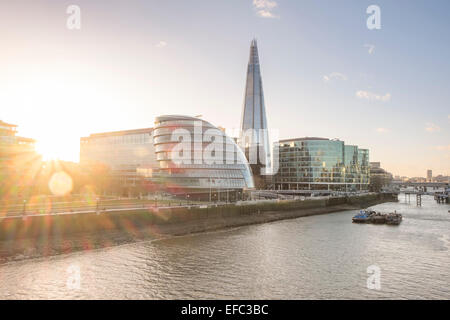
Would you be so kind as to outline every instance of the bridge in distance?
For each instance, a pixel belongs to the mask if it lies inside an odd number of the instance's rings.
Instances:
[[[392,180],[391,185],[403,187],[429,187],[444,188],[449,187],[449,183],[445,182],[405,182],[393,181]]]

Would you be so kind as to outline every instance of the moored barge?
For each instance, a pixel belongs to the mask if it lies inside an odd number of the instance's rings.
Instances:
[[[398,213],[394,212],[394,213],[385,214],[371,210],[362,210],[352,218],[352,223],[365,223],[380,224],[397,225],[401,223],[402,219],[402,215]]]

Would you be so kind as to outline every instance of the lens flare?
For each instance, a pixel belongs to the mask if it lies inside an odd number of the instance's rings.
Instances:
[[[54,173],[50,179],[49,183],[48,185],[50,190],[54,195],[59,196],[63,196],[71,192],[73,187],[73,182],[71,177],[67,173],[63,171],[59,171],[59,172]]]

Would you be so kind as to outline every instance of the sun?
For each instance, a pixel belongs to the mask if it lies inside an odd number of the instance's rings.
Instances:
[[[77,148],[73,144],[69,144],[63,137],[53,137],[51,138],[46,138],[38,139],[36,143],[36,152],[41,155],[44,161],[54,160],[58,160],[78,162],[79,157]]]

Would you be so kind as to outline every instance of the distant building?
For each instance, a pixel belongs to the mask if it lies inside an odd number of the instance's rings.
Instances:
[[[381,163],[379,162],[370,162],[370,168],[372,169],[376,169],[381,168]]]
[[[413,177],[409,178],[408,182],[419,183],[425,183],[427,182],[427,178],[421,177]]]
[[[433,178],[434,182],[445,183],[450,183],[450,176],[449,176],[438,175]]]
[[[393,182],[395,181],[397,183],[405,182],[409,180],[409,178],[405,176],[401,176],[397,175],[393,178]]]
[[[156,160],[153,143],[153,128],[118,131],[92,134],[87,137],[80,138],[80,165],[90,167],[88,166],[102,165],[107,166],[118,183],[121,186],[125,189],[136,186],[138,181],[141,177],[144,171],[147,177],[151,175],[152,169],[158,168],[158,163]]]
[[[2,146],[10,147],[15,146],[20,146],[20,151],[34,151],[35,147],[35,140],[30,138],[21,137],[17,136],[17,125],[7,123],[0,120],[0,143],[2,143]],[[14,155],[12,154],[2,153],[2,157]]]
[[[7,123],[0,120],[0,179],[2,183],[0,187],[0,196],[6,192],[12,194],[16,191],[18,196],[28,187],[32,187],[34,177],[39,171],[41,164],[41,157],[35,151],[35,141],[34,139],[17,136],[17,125]]]
[[[370,176],[369,171],[369,150],[350,145],[345,145],[343,141],[324,138],[310,137],[282,140],[274,146],[278,148],[279,156],[279,171],[274,177],[274,181],[275,189],[282,190],[320,190],[353,191],[367,190]]]
[[[393,175],[381,167],[381,163],[379,162],[370,162],[370,169],[371,185],[374,190],[371,191],[378,191],[387,186],[393,181]]]
[[[178,196],[216,200],[233,200],[241,198],[244,190],[254,188],[252,173],[244,154],[232,138],[226,135],[224,131],[201,119],[187,116],[174,115],[156,117],[153,139],[156,156],[159,166],[158,176],[162,186],[169,192]],[[216,148],[210,148],[213,141]]]
[[[433,178],[432,174],[432,170],[430,169],[428,170],[427,171],[427,180],[428,182],[432,182],[432,176]]]

